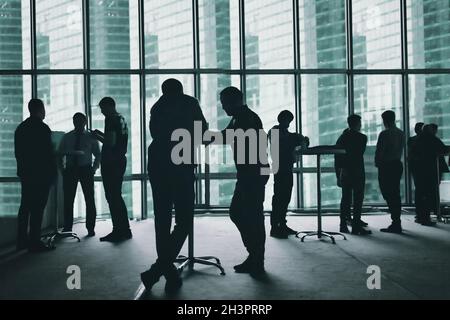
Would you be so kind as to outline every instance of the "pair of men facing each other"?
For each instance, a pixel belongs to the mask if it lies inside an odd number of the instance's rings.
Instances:
[[[353,204],[353,219],[351,219],[352,233],[362,235],[372,234],[370,230],[366,230],[367,223],[361,221],[361,213],[364,196],[365,178],[364,155],[367,143],[367,136],[361,133],[361,117],[357,115],[350,115],[347,120],[349,126],[337,140],[336,145],[345,149],[345,154],[335,156],[335,168],[338,186],[342,188],[342,195],[340,207],[340,232],[349,233],[347,225],[351,215],[351,207]],[[375,165],[378,169],[378,176],[379,186],[383,197],[387,203],[391,216],[392,224],[386,228],[381,229],[382,232],[395,233],[401,233],[401,207],[400,184],[403,171],[403,165],[401,161],[404,145],[404,133],[396,125],[394,112],[389,110],[382,113],[383,124],[385,128],[378,136],[375,155]]]
[[[149,156],[148,169],[153,196],[157,260],[149,269],[141,274],[141,279],[148,291],[163,275],[166,279],[166,289],[170,291],[177,289],[183,284],[174,263],[193,223],[194,201],[194,160],[189,164],[184,163],[175,165],[171,159],[171,152],[176,142],[171,141],[172,133],[178,129],[186,129],[194,137],[194,122],[202,123],[202,133],[209,129],[198,102],[195,98],[184,94],[182,85],[177,79],[168,79],[162,85],[162,95],[151,109],[150,130],[153,139],[148,151]],[[265,151],[256,150],[258,156],[256,163],[250,162],[247,152],[244,163],[240,163],[236,141],[231,141],[237,173],[237,180],[230,208],[230,217],[240,233],[244,245],[248,253],[247,259],[241,264],[234,266],[235,272],[261,275],[264,271],[265,233],[263,207],[265,187],[269,176],[261,175],[261,168],[268,167],[266,159],[259,158]],[[225,129],[216,133],[226,137],[226,130],[254,130],[258,132],[264,128],[258,115],[244,104],[242,91],[234,87],[226,87],[220,94],[220,99],[224,112],[232,119]],[[171,233],[172,215],[173,207],[175,211],[175,225]],[[257,148],[261,147],[258,140]],[[245,150],[249,149],[247,144]]]
[[[436,212],[439,204],[438,189],[442,178],[442,174],[450,171],[444,157],[449,154],[450,148],[443,143],[437,136],[438,126],[435,124],[429,124],[425,125],[422,121],[415,125],[415,131],[416,135],[408,139],[408,160],[411,173],[415,187],[415,196],[416,222],[426,226],[432,226],[436,224],[431,221],[430,215],[432,211]]]
[[[18,214],[17,250],[28,249],[32,252],[41,252],[51,250],[41,240],[41,231],[42,221],[50,190],[57,176],[57,161],[52,141],[52,134],[50,129],[44,122],[46,114],[45,107],[42,101],[38,99],[31,99],[28,104],[30,116],[19,125],[15,132],[15,155],[17,163],[17,173],[21,183],[21,203]],[[121,196],[121,188],[126,161],[125,155],[126,151],[127,135],[126,123],[123,118],[116,110],[114,100],[110,98],[104,98],[99,105],[105,117],[105,134],[95,131],[95,137],[104,143],[101,153],[102,174],[104,183],[105,192],[113,219],[113,236],[109,235],[100,240],[123,239],[131,237],[125,205]],[[73,218],[73,200],[78,181],[81,181],[87,204],[87,226],[89,235],[94,236],[95,216],[95,204],[93,198],[93,176],[100,160],[98,147],[89,134],[85,130],[86,121],[84,115],[77,114],[74,118],[75,130],[64,137],[60,147],[61,156],[65,156],[67,166],[64,174],[65,204],[65,231],[71,230]],[[92,154],[95,154],[96,161],[92,164]]]

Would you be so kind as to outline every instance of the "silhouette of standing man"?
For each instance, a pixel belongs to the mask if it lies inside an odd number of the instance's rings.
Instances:
[[[376,148],[375,157],[375,164],[378,169],[378,177],[380,189],[384,199],[386,200],[391,216],[392,222],[389,227],[381,229],[382,232],[395,233],[402,233],[401,220],[401,206],[400,183],[403,172],[403,166],[401,159],[405,143],[405,137],[403,131],[397,128],[395,121],[395,113],[389,110],[382,113],[382,117],[385,128],[379,135]]]
[[[86,205],[86,227],[88,231],[88,236],[95,236],[96,211],[94,195],[94,175],[100,164],[100,150],[98,141],[85,129],[87,123],[87,119],[85,115],[81,113],[76,113],[73,117],[73,122],[75,129],[65,134],[60,144],[59,151],[60,166],[63,170],[64,208],[64,228],[63,232],[68,232],[72,231],[73,221],[73,206],[77,188],[78,182],[81,183]],[[63,156],[66,160],[64,169],[63,167]],[[92,164],[92,157],[94,154],[95,160]]]
[[[182,83],[175,79],[167,79],[162,85],[162,95],[151,109],[150,132],[153,139],[148,150],[149,159],[148,164],[149,179],[152,187],[155,225],[156,245],[158,258],[148,271],[141,274],[141,280],[148,291],[164,275],[166,279],[166,291],[174,291],[181,287],[182,281],[173,263],[180,251],[189,233],[193,220],[195,195],[194,190],[195,147],[194,136],[194,122],[200,123],[203,133],[208,127],[198,102],[195,98],[184,94]],[[180,142],[172,141],[172,135],[176,129],[183,129],[188,131],[191,139],[189,144],[190,154],[180,155],[186,162],[179,163],[172,158],[173,148]],[[172,212],[173,206],[175,210],[175,225],[171,234]],[[188,149],[181,152],[188,152]]]
[[[306,147],[310,144],[308,138],[296,133],[289,132],[289,126],[294,118],[293,114],[288,110],[284,110],[279,113],[277,120],[280,124],[273,127],[269,132],[269,140],[272,136],[272,130],[279,130],[279,141],[271,141],[271,143],[279,143],[279,167],[278,172],[274,174],[274,193],[272,199],[271,226],[270,235],[275,238],[286,239],[290,235],[298,234],[297,232],[287,226],[286,215],[291,198],[293,183],[293,165],[296,161],[293,153],[296,147],[301,146]],[[271,149],[272,153],[274,148]],[[274,158],[273,153],[272,158]]]
[[[27,248],[31,252],[40,252],[51,250],[40,240],[41,236],[41,227],[44,211],[48,198],[50,188],[56,177],[56,162],[51,137],[51,130],[43,121],[46,115],[44,105],[42,101],[38,99],[31,99],[28,104],[28,108],[31,116],[21,123],[15,131],[15,155],[17,162],[17,174],[21,182],[21,203],[18,215],[18,234],[17,247],[19,250]],[[30,228],[28,237],[28,224]]]
[[[448,154],[450,150],[436,135],[438,127],[434,124],[428,124],[423,127],[423,131],[416,141],[417,158],[418,169],[416,173],[416,180],[417,182],[416,189],[419,188],[421,197],[417,199],[416,206],[417,222],[425,226],[431,226],[435,225],[430,216],[431,211],[437,212],[438,198],[438,190],[442,173],[449,171],[443,156]]]
[[[417,207],[423,197],[423,187],[418,179],[418,174],[420,170],[419,161],[420,154],[417,148],[417,142],[419,138],[423,131],[424,122],[417,122],[414,129],[416,135],[408,139],[408,162],[412,177],[414,182],[415,188],[415,194],[416,216],[416,223],[418,219],[417,212],[418,212]]]
[[[240,148],[236,138],[232,141],[225,141],[232,145],[237,172],[237,180],[234,193],[230,207],[230,218],[236,226],[241,234],[242,240],[249,254],[248,258],[241,264],[234,266],[236,273],[249,273],[252,275],[259,275],[264,273],[265,231],[263,205],[265,194],[265,186],[269,177],[261,173],[262,167],[268,167],[267,162],[259,157],[264,153],[267,157],[267,152],[260,152],[259,131],[263,129],[262,123],[258,115],[243,103],[243,95],[241,91],[234,87],[227,87],[220,94],[220,100],[226,114],[232,118],[229,124],[222,132],[225,137],[227,129],[234,133],[240,129],[244,131],[250,130],[255,132],[258,138],[257,147],[257,161],[253,165],[250,160],[251,155],[249,142],[246,138],[245,147],[245,155],[239,154]],[[239,160],[244,156],[245,161],[242,164]]]
[[[128,217],[127,209],[122,196],[122,187],[127,161],[126,157],[128,140],[128,131],[127,124],[123,116],[117,112],[115,101],[110,97],[104,97],[99,103],[102,113],[105,117],[105,128],[104,133],[97,130],[93,132],[97,139],[103,143],[101,155],[101,172],[106,199],[108,203],[112,220],[113,228],[111,233],[101,238],[99,241],[118,242],[132,238]]]
[[[364,229],[365,224],[361,219],[361,215],[364,196],[365,180],[364,154],[367,143],[367,136],[361,133],[361,116],[353,114],[348,117],[347,121],[349,128],[347,128],[337,140],[336,145],[345,149],[346,153],[342,155],[335,155],[335,166],[338,184],[342,189],[342,195],[340,207],[340,232],[347,233],[349,232],[346,221],[350,215],[352,202],[353,202],[352,234],[366,235],[371,233],[371,231]]]

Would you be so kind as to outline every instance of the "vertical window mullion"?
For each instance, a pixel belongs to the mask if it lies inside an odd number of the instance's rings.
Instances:
[[[31,94],[32,98],[37,98],[37,55],[36,32],[36,0],[30,0],[30,29],[31,33],[30,37],[31,45]]]

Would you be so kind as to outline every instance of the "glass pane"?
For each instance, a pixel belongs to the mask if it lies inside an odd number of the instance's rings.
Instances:
[[[409,58],[408,62],[410,68],[450,68],[450,1],[446,0],[408,0],[407,4],[408,24],[408,48]]]
[[[28,76],[0,76],[0,151],[0,177],[16,177],[16,161],[14,153],[14,133],[17,127],[23,119],[28,117],[28,113],[27,104],[31,97],[31,78]]]
[[[228,179],[224,180],[210,180],[210,204],[213,206],[229,206],[233,195],[236,182],[236,180],[232,179]]]
[[[138,1],[128,1],[106,0],[99,1],[95,0],[89,0],[90,44],[90,60],[91,68],[96,69],[107,69],[112,68],[131,69],[139,67],[138,20]]]
[[[293,12],[292,5],[293,1],[289,0],[249,0],[245,2],[245,35],[246,67],[250,69],[269,68],[292,68],[294,64],[293,53]]]
[[[235,69],[239,68],[240,63],[239,50],[239,0],[199,0],[199,20],[200,52],[200,59],[201,67],[206,68],[212,68]]]
[[[81,0],[57,0],[55,1],[36,1],[36,8],[37,30],[36,36],[37,48],[37,67],[45,69],[62,68],[68,69],[71,68],[83,68],[83,40],[82,17],[82,4]]]
[[[141,181],[123,181],[122,193],[127,209],[129,219],[141,219],[142,204],[141,201],[142,194],[141,193]],[[110,219],[110,212],[108,204],[106,200],[103,185],[103,183],[98,181],[94,183],[95,202],[97,213],[97,219]],[[84,220],[86,216],[85,202],[81,187],[79,183],[74,204],[74,219],[79,219]]]
[[[300,40],[301,68],[346,68],[346,43],[345,0],[300,0],[299,5]]]
[[[84,98],[84,92],[83,75],[39,75],[37,78],[38,96],[44,103],[46,107],[46,123],[48,124],[52,131],[59,131],[68,132],[73,130],[73,124],[72,117],[77,112],[85,113]]]
[[[140,123],[141,119],[140,114],[139,76],[135,75],[92,75],[91,79],[92,115],[92,128],[104,131],[104,117],[101,113],[98,104],[101,99],[106,96],[110,96],[115,100],[117,110],[126,120],[128,128],[128,141],[127,164],[126,175],[141,172],[141,140]]]
[[[353,20],[353,63],[355,68],[365,69],[380,68],[401,68],[401,35],[400,12],[400,1],[396,0],[352,0]]]
[[[346,119],[348,114],[347,91],[347,81],[345,75],[302,75],[301,80],[302,129],[302,133],[310,138],[310,146],[325,145],[334,145],[337,139],[347,125]],[[303,166],[308,167],[316,167],[316,158],[313,156],[303,156]],[[322,164],[324,166],[333,167],[333,157],[323,157]]]
[[[362,127],[361,132],[367,135],[368,139],[365,155],[366,182],[365,195],[365,202],[384,202],[379,189],[377,174],[377,170],[374,164],[374,158],[377,140],[379,134],[384,128],[381,115],[385,110],[391,110],[396,113],[397,125],[403,131],[402,102],[402,85],[401,76],[397,75],[356,75],[354,78],[354,103],[355,113],[362,117]],[[403,194],[404,188],[404,178],[401,189]]]
[[[227,126],[231,119],[223,110],[221,105],[219,96],[221,91],[228,86],[234,86],[240,89],[240,80],[239,76],[231,75],[205,74],[201,76],[201,97],[200,102],[205,117],[209,124],[210,129],[222,130]],[[209,153],[210,172],[235,172],[235,165],[234,165],[232,152],[230,146],[211,145],[208,149]]]
[[[20,206],[21,198],[21,188],[20,183],[0,183],[0,217],[4,217],[9,216],[16,218]]]
[[[414,132],[414,126],[416,122],[433,123],[439,125],[438,135],[448,146],[450,143],[450,115],[449,111],[450,99],[450,75],[446,74],[436,75],[431,74],[429,75],[411,75],[409,78],[409,94],[410,104],[409,114],[410,118],[411,134]]]
[[[336,208],[339,205],[341,197],[341,189],[337,186],[335,173],[321,173],[321,191],[322,201],[321,203],[323,207],[327,206]],[[315,173],[307,173],[303,174],[303,182],[305,187],[303,189],[304,205],[307,209],[307,207],[317,207],[317,178]]]
[[[145,50],[146,68],[150,68],[154,69],[161,68],[193,68],[193,33],[192,10],[192,0],[161,0],[157,1],[151,0],[144,0],[145,14]]]
[[[0,69],[29,69],[31,66],[30,23],[30,0],[5,0],[0,2]]]

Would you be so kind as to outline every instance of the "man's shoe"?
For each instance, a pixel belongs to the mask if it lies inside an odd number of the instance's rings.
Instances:
[[[37,253],[46,252],[54,250],[54,247],[50,247],[45,244],[41,241],[40,241],[33,243],[28,246],[28,251],[31,253]]]
[[[114,231],[105,236],[100,238],[99,240],[102,242],[118,242],[123,240],[123,238],[121,234],[116,231]]]
[[[234,269],[236,273],[247,273],[253,275],[260,275],[264,273],[265,273],[264,265],[264,261],[261,259],[253,259],[249,256],[243,263],[238,265],[234,266]]]
[[[342,224],[341,226],[340,224],[340,232],[343,233],[350,233],[350,232],[346,224]]]
[[[250,259],[250,255],[243,263],[236,265],[233,267],[236,273],[249,273],[245,271],[248,270],[249,270],[251,262]]]
[[[132,237],[132,233],[130,229],[127,230],[122,232],[120,232],[120,233],[124,239],[125,240],[131,239]]]
[[[270,232],[270,236],[275,238],[282,239],[287,239],[288,237],[288,233],[280,227],[272,227]]]
[[[401,226],[392,225],[392,223],[390,226],[386,228],[380,229],[381,232],[390,233],[402,234],[402,230]]]
[[[368,235],[373,233],[369,230],[364,229],[362,226],[358,226],[356,227],[352,227],[352,232],[350,232],[354,235]]]
[[[88,232],[87,236],[90,237],[94,237],[95,235],[95,231],[93,230],[88,230]]]
[[[168,293],[174,293],[178,291],[181,287],[183,283],[179,273],[175,266],[173,264],[172,267],[164,273],[164,275],[166,279],[165,291]]]
[[[359,220],[359,224],[363,227],[367,227],[368,225],[368,223],[362,220]]]
[[[162,273],[158,265],[155,262],[150,268],[150,269],[142,273],[141,274],[141,280],[147,290],[151,290],[154,285],[158,282],[162,274]]]
[[[294,230],[286,225],[283,225],[280,227],[286,234],[291,235],[296,235],[298,232]]]

